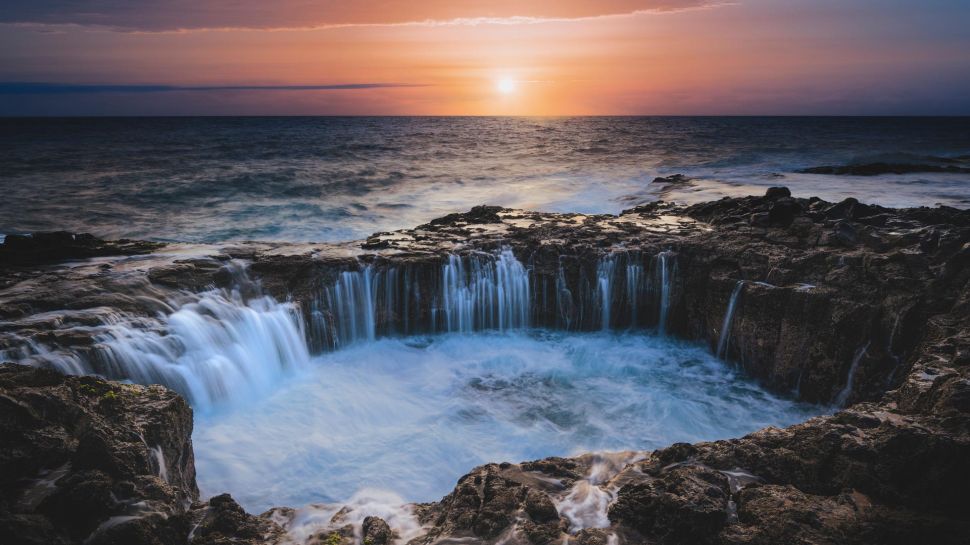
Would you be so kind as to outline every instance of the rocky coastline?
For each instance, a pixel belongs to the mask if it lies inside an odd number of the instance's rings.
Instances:
[[[407,538],[410,543],[602,544],[747,543],[966,543],[970,527],[970,285],[970,212],[947,208],[886,209],[849,199],[838,203],[792,197],[786,188],[771,188],[765,196],[727,199],[690,206],[651,202],[615,216],[541,213],[482,206],[410,229],[343,244],[238,243],[214,246],[105,241],[66,233],[7,238],[0,248],[0,355],[36,364],[0,366],[0,534],[16,543],[175,544],[257,543],[382,544]],[[456,259],[470,267],[493,259],[497,252],[508,252],[529,269],[530,326],[566,329],[662,328],[671,335],[702,343],[771,389],[802,400],[842,407],[837,413],[783,429],[765,429],[742,438],[695,444],[676,444],[654,452],[603,454],[475,467],[441,501],[407,507],[421,527],[408,534],[372,513],[342,509],[312,535],[295,537],[296,510],[280,507],[260,515],[248,514],[227,495],[199,499],[191,445],[192,409],[181,395],[160,386],[139,386],[84,376],[65,376],[38,363],[52,350],[79,355],[99,375],[121,379],[92,338],[109,313],[154,317],[171,301],[208,289],[233,287],[291,302],[309,323],[308,344],[319,352],[343,343],[340,310],[324,288],[365,269],[389,293],[370,318],[373,335],[434,331],[440,319],[427,299],[408,295],[410,285],[429,290],[440,284],[442,265]],[[608,263],[616,289],[602,291],[593,281]],[[233,265],[247,263],[245,278]]]

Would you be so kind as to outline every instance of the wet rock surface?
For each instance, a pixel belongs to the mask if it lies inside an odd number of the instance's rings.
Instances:
[[[67,377],[52,371],[10,364],[0,366],[0,425],[3,443],[0,453],[0,531],[7,543],[182,543],[190,527],[185,506],[198,495],[191,443],[192,409],[177,395],[163,387],[123,385],[91,377]]]
[[[586,456],[486,465],[473,470],[439,503],[410,506],[421,527],[405,536],[374,513],[358,513],[352,524],[338,517],[303,541],[325,543],[583,543],[965,543],[970,531],[970,340],[970,212],[948,208],[888,209],[849,199],[836,203],[794,197],[784,188],[771,188],[765,196],[727,199],[685,207],[662,202],[643,205],[614,216],[540,213],[485,207],[435,220],[414,229],[376,234],[362,242],[342,244],[239,244],[223,246],[170,245],[143,256],[120,255],[71,264],[56,263],[58,252],[0,263],[0,356],[49,366],[50,353],[80,354],[96,372],[111,376],[110,367],[99,367],[97,334],[107,315],[150,321],[200,290],[234,287],[242,293],[261,291],[297,304],[311,325],[310,342],[318,350],[337,345],[339,313],[325,291],[344,275],[370,270],[389,293],[406,282],[433,294],[450,258],[485,264],[506,247],[530,273],[531,325],[576,330],[616,327],[662,328],[669,334],[702,342],[771,389],[808,401],[845,407],[843,411],[784,429],[766,429],[741,438],[607,457]],[[156,386],[146,388],[6,366],[0,373],[0,423],[3,427],[0,535],[14,535],[23,543],[182,543],[277,542],[293,539],[296,514],[283,508],[255,518],[225,495],[198,502],[191,456],[191,412],[178,395]],[[427,298],[383,302],[375,318],[377,335],[435,330],[432,301]],[[609,261],[616,290],[603,297],[595,282]],[[250,285],[242,282],[230,265],[241,260],[249,264]],[[654,279],[669,276],[669,293],[661,294]],[[165,461],[164,478],[152,449],[159,446]]]
[[[25,235],[12,234],[6,236],[0,247],[0,264],[6,266],[28,266],[77,259],[83,259],[104,256],[147,254],[162,248],[164,244],[142,241],[123,240],[115,241],[107,241],[99,239],[90,234],[77,234],[61,231],[54,232],[42,232]]]

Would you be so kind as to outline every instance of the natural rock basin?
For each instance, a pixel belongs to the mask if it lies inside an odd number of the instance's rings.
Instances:
[[[193,440],[202,495],[229,492],[250,512],[261,512],[278,505],[299,506],[317,502],[345,502],[363,489],[387,491],[408,502],[430,502],[448,493],[467,469],[491,461],[519,461],[600,451],[652,450],[677,442],[694,442],[740,436],[767,426],[784,427],[823,412],[822,408],[774,396],[710,354],[706,347],[661,337],[651,332],[564,333],[547,330],[534,330],[393,338],[367,341],[312,359],[310,365],[286,377],[274,392],[197,412]]]
[[[786,188],[771,188],[765,196],[723,200],[686,207],[655,202],[612,216],[538,213],[482,206],[407,230],[344,244],[243,243],[220,246],[142,244],[61,233],[7,239],[0,249],[0,359],[31,365],[0,365],[0,533],[27,543],[210,545],[227,543],[573,545],[578,544],[966,543],[970,469],[970,214],[947,207],[891,210],[860,203],[791,198]],[[436,475],[426,491],[394,491],[434,464],[464,474],[439,501],[401,505],[423,494],[438,495]],[[255,508],[275,502],[279,490],[296,490],[294,506],[247,513],[223,490],[244,494],[262,488],[242,501]],[[211,489],[199,496],[192,440],[193,415],[187,399],[198,412],[201,483]],[[636,450],[523,460],[573,447]],[[754,428],[800,420],[831,405],[839,411],[784,427]],[[495,446],[483,430],[509,434],[518,441]],[[714,436],[720,441],[668,444],[689,428],[688,441]],[[259,432],[273,435],[241,447],[235,440]],[[647,399],[668,400],[667,411],[641,407]],[[328,472],[327,463],[350,459],[361,464]],[[525,360],[495,356],[508,344]],[[779,400],[764,392],[816,404],[806,407]],[[165,386],[139,386],[62,372]],[[734,368],[761,387],[731,375]],[[205,436],[221,429],[220,444]]]

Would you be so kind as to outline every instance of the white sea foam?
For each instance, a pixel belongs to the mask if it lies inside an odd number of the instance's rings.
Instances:
[[[695,441],[736,436],[767,426],[793,424],[821,411],[774,397],[733,372],[700,347],[647,335],[602,333],[572,334],[533,331],[516,333],[498,332],[377,340],[321,356],[271,394],[243,406],[222,408],[199,416],[194,437],[199,480],[203,493],[231,492],[246,508],[257,512],[272,506],[343,501],[363,489],[387,490],[411,501],[436,500],[451,490],[458,478],[476,465],[490,461],[517,461],[592,451],[658,448],[677,441]]]

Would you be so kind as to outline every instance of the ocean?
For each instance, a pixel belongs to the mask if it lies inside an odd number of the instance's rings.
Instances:
[[[196,242],[247,240],[290,241],[342,241],[362,238],[374,232],[411,227],[440,216],[484,204],[559,212],[613,213],[656,199],[690,203],[730,196],[760,194],[770,185],[788,185],[796,196],[839,200],[848,197],[887,206],[970,206],[970,118],[661,117],[584,117],[562,118],[475,117],[314,117],[188,118],[57,118],[0,120],[0,234],[55,230],[89,232],[101,237]],[[867,176],[799,173],[805,168],[873,163],[906,165],[908,173]],[[652,182],[655,177],[683,174],[695,180],[672,187]],[[946,166],[955,172],[928,172]]]

